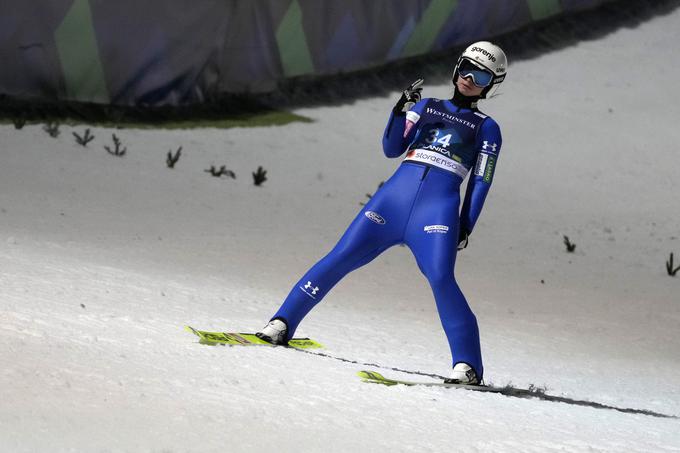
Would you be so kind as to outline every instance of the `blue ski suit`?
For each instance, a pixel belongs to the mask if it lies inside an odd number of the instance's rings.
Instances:
[[[311,268],[295,285],[272,319],[280,318],[287,323],[289,340],[304,317],[348,273],[370,262],[389,247],[402,243],[407,245],[415,256],[418,266],[431,285],[441,322],[448,340],[452,356],[452,365],[462,361],[473,367],[479,378],[484,377],[477,320],[454,278],[454,268],[460,231],[472,232],[491,184],[501,144],[500,128],[494,120],[476,109],[458,107],[450,100],[427,98],[417,103],[405,114],[391,114],[383,136],[383,151],[388,158],[397,158],[406,152],[406,157],[396,171],[375,194],[355,218],[334,248]],[[463,204],[460,211],[460,186],[471,171]]]

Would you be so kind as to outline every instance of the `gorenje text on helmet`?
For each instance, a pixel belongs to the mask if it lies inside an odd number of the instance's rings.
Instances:
[[[496,62],[496,59],[494,55],[490,52],[485,49],[479,48],[481,47],[474,47],[470,50],[473,52],[476,51],[480,52],[486,56],[487,56],[487,58],[493,62]]]

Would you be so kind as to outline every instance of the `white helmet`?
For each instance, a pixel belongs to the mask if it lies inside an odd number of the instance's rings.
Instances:
[[[467,67],[472,69],[469,73],[473,78],[476,85],[485,87],[479,98],[487,98],[495,92],[506,76],[507,66],[507,57],[500,47],[487,41],[480,41],[474,43],[467,47],[458,60],[453,72],[452,79],[454,86],[459,76],[459,69]],[[473,70],[475,69],[482,70],[478,72]]]

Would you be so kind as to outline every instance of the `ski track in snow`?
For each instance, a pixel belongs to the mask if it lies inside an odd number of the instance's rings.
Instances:
[[[386,387],[361,383],[354,373],[364,367],[279,348],[203,346],[181,328],[186,324],[207,330],[254,330],[262,326],[303,272],[332,247],[365,200],[400,162],[382,157],[379,137],[396,95],[341,106],[298,110],[316,122],[275,128],[178,131],[116,130],[129,154],[120,160],[102,150],[113,130],[92,127],[96,139],[86,149],[74,144],[71,133],[85,128],[62,127],[61,137],[52,140],[37,125],[18,130],[0,125],[0,440],[0,451],[24,452],[345,451],[594,452],[680,452],[680,421],[570,405],[441,388]],[[677,152],[679,107],[664,89],[675,85],[678,50],[664,44],[680,37],[680,9],[645,24],[513,65],[501,96],[481,106],[503,126],[504,144],[494,185],[470,246],[458,258],[457,277],[479,319],[488,380],[497,385],[546,385],[550,394],[679,415],[680,280],[667,277],[663,264],[671,250],[679,257]],[[450,356],[429,289],[407,249],[397,246],[341,282],[297,331],[325,344],[328,355],[445,375]],[[202,170],[225,164],[237,173],[237,180],[211,178]],[[173,171],[164,167],[165,153],[181,144],[185,152]],[[249,176],[261,164],[271,180],[255,188]],[[425,96],[446,97],[448,85],[425,86]],[[565,254],[561,241],[565,233],[578,245],[575,254]],[[660,66],[649,48],[663,47],[669,66]]]

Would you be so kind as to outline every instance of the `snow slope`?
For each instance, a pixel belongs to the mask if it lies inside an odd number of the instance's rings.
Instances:
[[[262,326],[303,272],[332,247],[371,192],[394,171],[400,161],[383,158],[379,138],[396,94],[339,107],[299,109],[316,122],[275,128],[175,131],[91,129],[97,138],[86,149],[75,144],[68,127],[54,140],[37,127],[0,127],[0,417],[0,452],[351,451],[680,451],[680,421],[563,404],[436,388],[389,388],[361,383],[353,374],[364,367],[279,348],[234,348],[201,346],[182,328],[185,323],[210,330],[254,330]],[[513,65],[501,95],[481,106],[503,126],[504,145],[493,189],[469,247],[459,257],[456,275],[480,322],[487,380],[497,384],[546,385],[552,394],[680,415],[680,279],[667,276],[664,263],[671,251],[680,254],[678,157],[680,107],[673,100],[680,50],[667,44],[680,39],[680,9],[639,26]],[[446,374],[450,357],[430,291],[407,248],[395,247],[342,281],[297,331],[323,342],[328,354],[394,367]],[[115,132],[129,149],[120,160],[102,150]],[[211,178],[203,169],[224,164],[237,173],[237,180]],[[165,167],[165,153],[182,145],[185,153],[173,171]],[[253,187],[250,173],[262,164],[270,177],[263,187]],[[425,96],[447,97],[449,85],[426,85]],[[563,234],[578,246],[574,255],[564,252]]]

